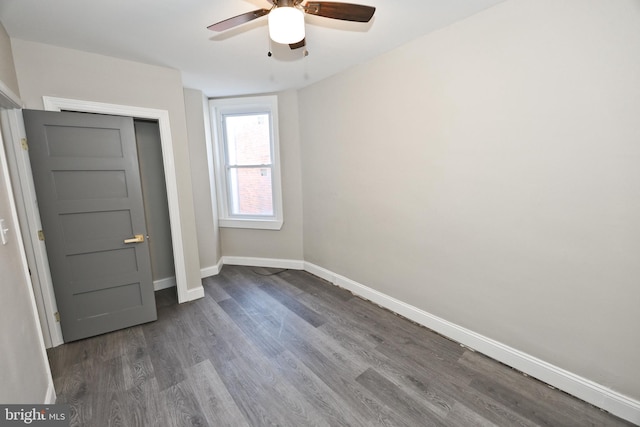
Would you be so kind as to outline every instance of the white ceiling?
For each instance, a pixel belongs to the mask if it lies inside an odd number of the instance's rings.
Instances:
[[[265,93],[305,86],[356,65],[420,36],[448,25],[505,0],[350,0],[346,2],[375,6],[377,10],[371,22],[367,24],[346,22],[306,15],[306,37],[309,56],[303,57],[303,49],[292,51],[286,46],[269,42],[266,16],[222,33],[216,33],[206,29],[208,25],[245,12],[270,7],[268,0],[0,0],[0,19],[10,37],[49,44],[178,69],[182,72],[184,86],[201,90],[210,97]],[[272,57],[266,56],[269,49],[274,53]]]

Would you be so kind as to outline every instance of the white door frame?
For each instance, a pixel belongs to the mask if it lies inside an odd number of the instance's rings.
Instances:
[[[5,146],[14,190],[14,196],[17,206],[25,251],[31,275],[31,281],[38,310],[39,319],[46,348],[54,347],[63,343],[62,333],[60,325],[56,318],[57,307],[53,290],[45,244],[38,237],[38,230],[42,229],[36,198],[30,162],[26,151],[21,143],[22,139],[26,141],[21,109],[2,110],[1,114],[2,128],[5,133],[7,142]]]
[[[29,160],[21,145],[21,139],[25,137],[21,111],[23,107],[22,101],[0,80],[0,122],[4,136],[7,161],[12,182],[14,201],[19,219],[19,227],[25,255],[29,266],[27,273],[29,275],[37,310],[35,314],[38,318],[44,344],[46,348],[62,344],[62,336],[59,323],[55,319],[56,305],[53,293],[48,291],[51,281],[47,257],[44,248],[44,242],[37,240],[37,230],[41,229],[39,213],[37,207]]]
[[[43,99],[45,110],[52,111],[59,111],[64,110],[125,116],[147,119],[157,120],[159,125],[169,212],[178,299],[179,303],[189,301],[189,293],[187,287],[186,264],[182,231],[180,227],[181,221],[178,198],[177,177],[173,152],[173,145],[168,111],[155,109],[44,96]],[[56,310],[55,298],[45,248],[34,233],[30,233],[29,237],[35,255],[40,284],[39,305],[43,306],[44,312],[40,314],[40,324],[48,329],[48,333],[44,334],[45,345],[54,347],[63,343],[62,333],[59,322],[55,321],[54,314]],[[21,174],[28,173],[24,180],[32,184],[23,187],[25,200],[33,200],[35,203],[24,203],[27,211],[27,220],[31,227],[39,227],[39,215],[35,201],[35,193],[29,164],[27,156],[23,155],[26,160],[28,171],[21,167]],[[10,125],[13,134],[13,138],[19,140],[24,137],[24,126],[14,121]]]
[[[41,357],[46,370],[47,389],[44,398],[44,404],[56,403],[56,395],[50,367],[47,355],[45,338],[49,334],[42,327],[33,281],[29,269],[29,263],[27,257],[29,250],[23,243],[27,240],[21,231],[16,194],[11,184],[12,180],[9,162],[11,158],[6,147],[11,146],[13,141],[7,137],[6,145],[2,133],[0,133],[0,163],[2,167],[11,214],[11,222],[15,228],[14,233],[21,255],[21,265],[26,283],[32,286],[32,290],[29,294],[32,309],[30,313],[34,318],[38,334]],[[0,124],[2,124],[3,130],[8,132],[9,128],[8,118],[13,114],[17,114],[22,106],[22,102],[0,79]],[[9,137],[13,137],[13,133],[4,133]]]

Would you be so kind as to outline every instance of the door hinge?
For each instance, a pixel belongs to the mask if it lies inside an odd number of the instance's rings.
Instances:
[[[56,322],[60,322],[60,316],[59,312],[55,312],[54,315],[54,319],[55,317]]]
[[[45,241],[45,236],[43,230],[38,230],[38,239],[42,241]]]
[[[21,138],[20,143],[23,150],[28,151],[28,146],[27,139],[25,138]]]

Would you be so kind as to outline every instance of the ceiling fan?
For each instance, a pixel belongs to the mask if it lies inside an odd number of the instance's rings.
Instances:
[[[213,24],[206,28],[219,32],[224,31],[266,15],[268,15],[269,33],[272,40],[277,43],[288,44],[292,50],[305,46],[304,13],[340,20],[365,23],[370,21],[375,11],[375,7],[356,4],[322,1],[307,1],[304,5],[302,0],[266,0],[273,6],[269,9],[260,9],[245,13]]]

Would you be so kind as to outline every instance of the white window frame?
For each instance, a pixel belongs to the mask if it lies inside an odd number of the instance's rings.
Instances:
[[[216,99],[209,100],[210,117],[214,138],[214,165],[219,216],[218,223],[219,227],[280,230],[283,224],[282,194],[280,166],[277,95]],[[267,113],[270,118],[272,165],[271,171],[272,177],[273,216],[233,215],[229,205],[229,186],[226,161],[223,116],[229,114],[252,114]]]

